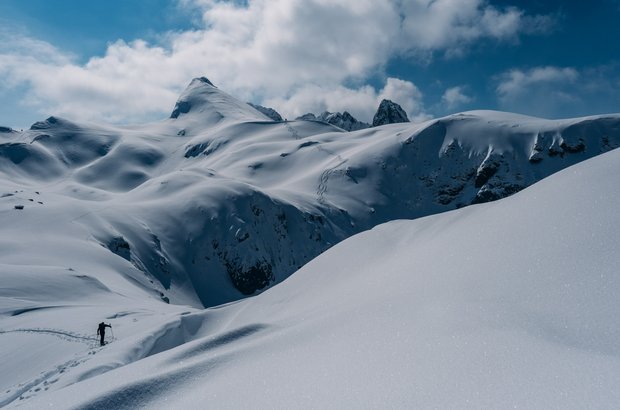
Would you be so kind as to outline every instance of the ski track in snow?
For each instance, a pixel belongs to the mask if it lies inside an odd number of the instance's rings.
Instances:
[[[18,384],[10,388],[5,391],[6,397],[0,397],[0,407],[3,407],[17,400],[25,400],[34,396],[43,391],[48,391],[51,385],[59,381],[60,377],[69,369],[77,366],[87,361],[89,359],[81,357],[81,358],[72,359],[57,366],[50,370],[41,372],[39,376],[29,381]],[[91,350],[88,355],[95,354]]]
[[[339,161],[337,164],[324,170],[319,177],[319,181],[316,192],[317,196],[318,203],[324,203],[324,196],[327,190],[327,184],[330,177],[336,170],[347,162],[347,159],[345,159],[340,155],[336,153],[326,149],[320,146],[316,146],[316,149],[322,152],[324,152],[332,156]]]
[[[298,140],[302,138],[301,137],[297,131],[287,122],[285,122],[287,130],[290,132],[294,139]]]
[[[38,376],[31,380],[14,385],[0,395],[0,407],[6,406],[17,400],[25,400],[34,396],[43,391],[49,390],[50,386],[59,381],[60,377],[68,370],[88,361],[91,355],[95,354],[99,339],[95,337],[91,337],[67,331],[56,329],[30,328],[20,328],[22,329],[0,330],[0,335],[14,333],[28,333],[55,336],[65,341],[82,343],[90,347],[86,356],[80,355],[59,365],[54,366],[52,369],[41,372]]]
[[[0,330],[0,334],[13,333],[31,333],[46,334],[56,336],[64,340],[74,342],[78,342],[85,343],[89,345],[94,341],[98,341],[98,338],[79,334],[61,330],[55,329],[32,328],[30,329],[22,329]]]

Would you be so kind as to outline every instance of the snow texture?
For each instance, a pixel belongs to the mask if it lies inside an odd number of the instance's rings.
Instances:
[[[202,311],[150,302],[146,295],[124,296],[102,290],[84,300],[69,296],[77,289],[94,290],[92,281],[80,282],[72,272],[50,274],[28,267],[14,273],[6,283],[23,290],[26,282],[19,276],[30,275],[32,289],[46,289],[56,305],[44,307],[29,300],[30,308],[6,311],[2,319],[3,366],[13,372],[3,372],[3,404],[27,409],[52,408],[195,408],[211,405],[218,408],[583,408],[616,408],[619,399],[620,365],[618,309],[620,218],[616,208],[620,200],[620,150],[616,150],[567,169],[511,197],[412,221],[393,221],[347,239],[303,267],[285,282],[254,298]],[[99,316],[113,323],[116,340],[104,348],[93,347],[93,338],[79,332],[95,325]],[[44,287],[43,278],[56,282],[62,277],[75,282],[71,292],[66,286]],[[120,277],[110,272],[108,282]]]

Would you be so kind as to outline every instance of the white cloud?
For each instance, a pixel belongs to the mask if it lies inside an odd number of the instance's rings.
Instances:
[[[461,105],[470,103],[474,99],[464,93],[464,87],[460,86],[454,86],[456,87],[448,88],[443,94],[441,99],[443,104],[444,104],[450,109],[454,108]]]
[[[553,118],[572,116],[579,116],[604,112],[608,112],[610,108],[620,110],[620,67],[617,63],[609,65],[583,68],[579,70],[571,67],[559,67],[549,66],[526,69],[512,69],[502,74],[496,78],[497,85],[496,92],[500,105],[503,109],[538,116]]]
[[[445,50],[448,55],[458,55],[463,53],[470,44],[481,39],[489,38],[501,41],[510,40],[516,40],[520,34],[544,32],[552,28],[553,18],[546,16],[529,16],[515,6],[502,9],[489,5],[485,0],[409,0],[402,2],[403,24],[403,34],[400,48],[413,53],[420,50]]]
[[[531,68],[527,70],[513,69],[504,73],[498,77],[499,82],[496,88],[496,92],[501,106],[505,109],[545,117],[555,117],[560,112],[566,112],[570,107],[579,103],[579,91],[574,89],[579,87],[578,82],[580,75],[576,69],[569,67],[544,66]]]
[[[118,41],[109,45],[105,54],[81,64],[73,57],[42,41],[0,32],[0,75],[7,86],[26,84],[31,88],[28,102],[44,113],[118,121],[141,120],[169,112],[182,88],[194,77],[205,75],[221,88],[242,99],[258,102],[282,102],[282,107],[273,104],[275,108],[291,113],[311,111],[316,107],[349,109],[364,118],[372,110],[379,95],[390,95],[414,116],[423,112],[421,96],[413,83],[387,78],[383,91],[361,85],[370,77],[383,75],[385,64],[396,55],[439,51],[454,54],[462,53],[472,42],[487,38],[503,41],[516,39],[520,34],[534,31],[547,24],[545,17],[527,17],[523,11],[515,8],[498,9],[481,0],[396,0],[386,1],[360,0],[252,0],[237,2],[210,0],[179,0],[180,7],[192,8],[199,13],[196,29],[184,32],[171,32],[163,35],[160,44],[152,45],[140,40],[130,42]],[[358,84],[355,88],[344,84]]]
[[[362,86],[355,89],[342,86],[330,87],[315,85],[308,85],[299,89],[287,98],[277,97],[266,100],[265,105],[277,107],[285,117],[294,118],[308,112],[319,113],[325,111],[349,111],[353,116],[362,121],[371,122],[374,114],[382,99],[389,99],[401,105],[412,121],[422,121],[430,117],[425,113],[422,94],[413,83],[395,78],[388,78],[383,89],[377,90],[370,86]]]
[[[504,73],[501,77],[501,81],[497,87],[498,94],[501,99],[506,100],[517,98],[524,93],[530,93],[532,88],[549,86],[547,85],[573,83],[577,79],[579,75],[577,71],[573,68],[568,67],[564,68],[549,66],[544,67],[536,67],[525,71],[518,69],[514,69]]]

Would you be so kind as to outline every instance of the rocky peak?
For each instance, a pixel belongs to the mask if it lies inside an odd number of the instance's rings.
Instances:
[[[318,120],[314,113],[307,113],[303,115],[296,118],[296,120],[314,121]]]
[[[274,121],[278,122],[283,120],[282,116],[275,110],[272,108],[266,107],[248,102],[248,106],[249,105],[255,109],[268,117]]]
[[[397,123],[410,122],[405,111],[404,111],[400,105],[390,100],[386,99],[382,100],[376,113],[374,116],[372,126],[378,126],[388,124]]]
[[[325,111],[317,116],[311,113],[304,114],[304,115],[297,118],[298,120],[315,121],[322,121],[334,125],[347,131],[353,131],[361,129],[369,128],[370,124],[358,120],[345,110],[343,113],[337,112],[333,113],[328,111]]]
[[[207,78],[204,76],[201,77],[192,79],[192,83],[197,82],[198,82],[210,85],[210,86],[215,87],[213,83]]]
[[[317,119],[339,127],[348,131],[353,131],[361,129],[369,128],[370,124],[359,121],[346,111],[342,113],[338,112],[332,113],[325,111],[317,117]]]

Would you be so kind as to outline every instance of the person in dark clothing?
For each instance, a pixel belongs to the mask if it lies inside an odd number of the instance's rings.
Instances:
[[[105,343],[104,344],[105,332],[105,328],[108,327],[112,328],[111,324],[106,324],[103,322],[101,322],[98,326],[97,333],[100,337],[100,344],[102,347]]]

